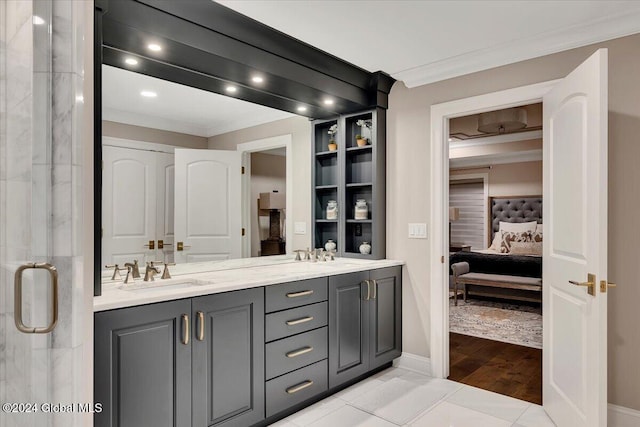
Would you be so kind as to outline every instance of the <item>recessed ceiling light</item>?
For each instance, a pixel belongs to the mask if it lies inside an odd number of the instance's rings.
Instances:
[[[162,47],[160,45],[151,43],[153,44],[151,44],[148,45],[148,49],[149,49],[153,51],[161,51],[162,49]]]
[[[125,61],[126,64],[131,65],[137,65],[138,63],[138,61],[136,59],[132,58],[126,58]]]
[[[45,23],[45,20],[42,18],[36,15],[33,15],[32,21],[34,25],[41,25]]]
[[[332,99],[327,98],[322,102],[326,105],[332,105],[334,104],[334,100]]]
[[[303,112],[307,111],[307,107],[303,106],[299,106],[298,108],[297,106],[297,111],[302,112]]]
[[[265,79],[261,76],[253,76],[252,79],[253,82],[256,83],[262,83],[264,80]]]
[[[237,90],[238,89],[234,86],[227,86],[226,89],[227,92],[231,93],[235,93]]]
[[[152,91],[141,91],[140,94],[141,96],[146,97],[153,98],[157,97],[157,93]]]

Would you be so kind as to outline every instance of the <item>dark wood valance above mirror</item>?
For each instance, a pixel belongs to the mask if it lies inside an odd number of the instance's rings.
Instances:
[[[94,103],[95,118],[94,123],[94,205],[95,219],[94,246],[94,295],[101,295],[101,267],[102,155],[101,151],[102,131],[102,63],[211,92],[228,95],[226,88],[230,83],[238,88],[232,97],[315,119],[322,119],[373,108],[387,109],[388,95],[395,80],[383,72],[369,72],[278,31],[210,0],[95,0]],[[150,43],[161,45],[163,50],[153,52],[147,48]],[[252,78],[257,72],[265,79],[259,84],[253,83]],[[134,58],[137,62],[134,68],[124,62],[126,58]],[[329,105],[324,103],[328,97],[334,102]]]

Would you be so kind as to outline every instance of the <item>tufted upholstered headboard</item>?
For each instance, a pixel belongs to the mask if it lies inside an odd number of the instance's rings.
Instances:
[[[542,225],[542,196],[514,196],[512,197],[489,197],[489,216],[490,220],[489,235],[489,245],[490,245],[496,232],[499,231],[499,221],[516,223],[536,221]]]

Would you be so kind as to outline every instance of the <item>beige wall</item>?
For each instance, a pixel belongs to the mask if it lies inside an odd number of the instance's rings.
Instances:
[[[490,170],[484,169],[475,169],[451,170],[450,176],[478,173],[488,173],[488,191],[490,197],[501,196],[525,196],[542,195],[542,161],[535,161],[493,165]]]
[[[203,137],[151,128],[143,127],[108,121],[102,121],[102,132],[103,136],[140,141],[170,145],[185,148],[204,149],[208,148],[208,139]]]
[[[209,138],[209,149],[235,150],[238,144],[278,136],[292,134],[293,186],[293,201],[292,218],[294,222],[305,222],[307,226],[307,234],[299,235],[288,232],[292,242],[292,249],[303,249],[311,246],[311,198],[310,194],[311,184],[311,123],[306,117],[294,117],[270,123],[248,128]]]
[[[559,53],[411,89],[406,88],[402,83],[396,83],[390,95],[388,115],[387,198],[387,257],[406,260],[403,285],[404,316],[403,327],[404,351],[425,356],[430,356],[429,265],[427,261],[431,255],[428,240],[408,239],[406,231],[408,222],[426,222],[430,216],[429,196],[430,180],[429,164],[430,160],[430,106],[438,103],[564,77],[599,47],[609,47],[609,279],[620,285],[609,294],[609,373],[609,402],[640,411],[640,368],[640,334],[638,310],[640,295],[637,268],[637,243],[640,239],[640,222],[633,220],[633,213],[640,211],[640,200],[637,196],[640,182],[640,170],[637,166],[640,152],[640,34],[609,42]]]
[[[269,234],[269,216],[261,216],[259,225],[257,213],[260,193],[271,192],[275,190],[281,193],[286,193],[286,157],[282,156],[259,153],[251,153],[251,228],[252,232],[251,239],[251,257],[260,256],[260,241],[267,238]],[[287,236],[293,231],[286,230]],[[280,220],[284,220],[283,216]]]

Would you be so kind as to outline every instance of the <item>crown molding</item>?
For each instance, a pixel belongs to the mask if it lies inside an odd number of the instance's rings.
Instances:
[[[509,134],[489,136],[465,140],[449,140],[450,144],[450,149],[455,149],[476,146],[481,146],[531,140],[536,139],[540,139],[544,136],[542,130],[533,130],[535,131],[520,132]]]
[[[527,162],[538,161],[542,161],[542,150],[540,149],[515,152],[511,152],[478,156],[459,158],[454,158],[449,160],[450,169],[463,168],[478,167],[482,166],[484,167],[492,165],[503,164]]]
[[[493,47],[481,49],[392,74],[393,78],[403,81],[408,88],[412,88],[423,85],[501,66],[609,40],[634,34],[640,32],[640,10],[634,13],[627,13],[604,17],[554,31],[547,32],[536,36],[515,40]]]

